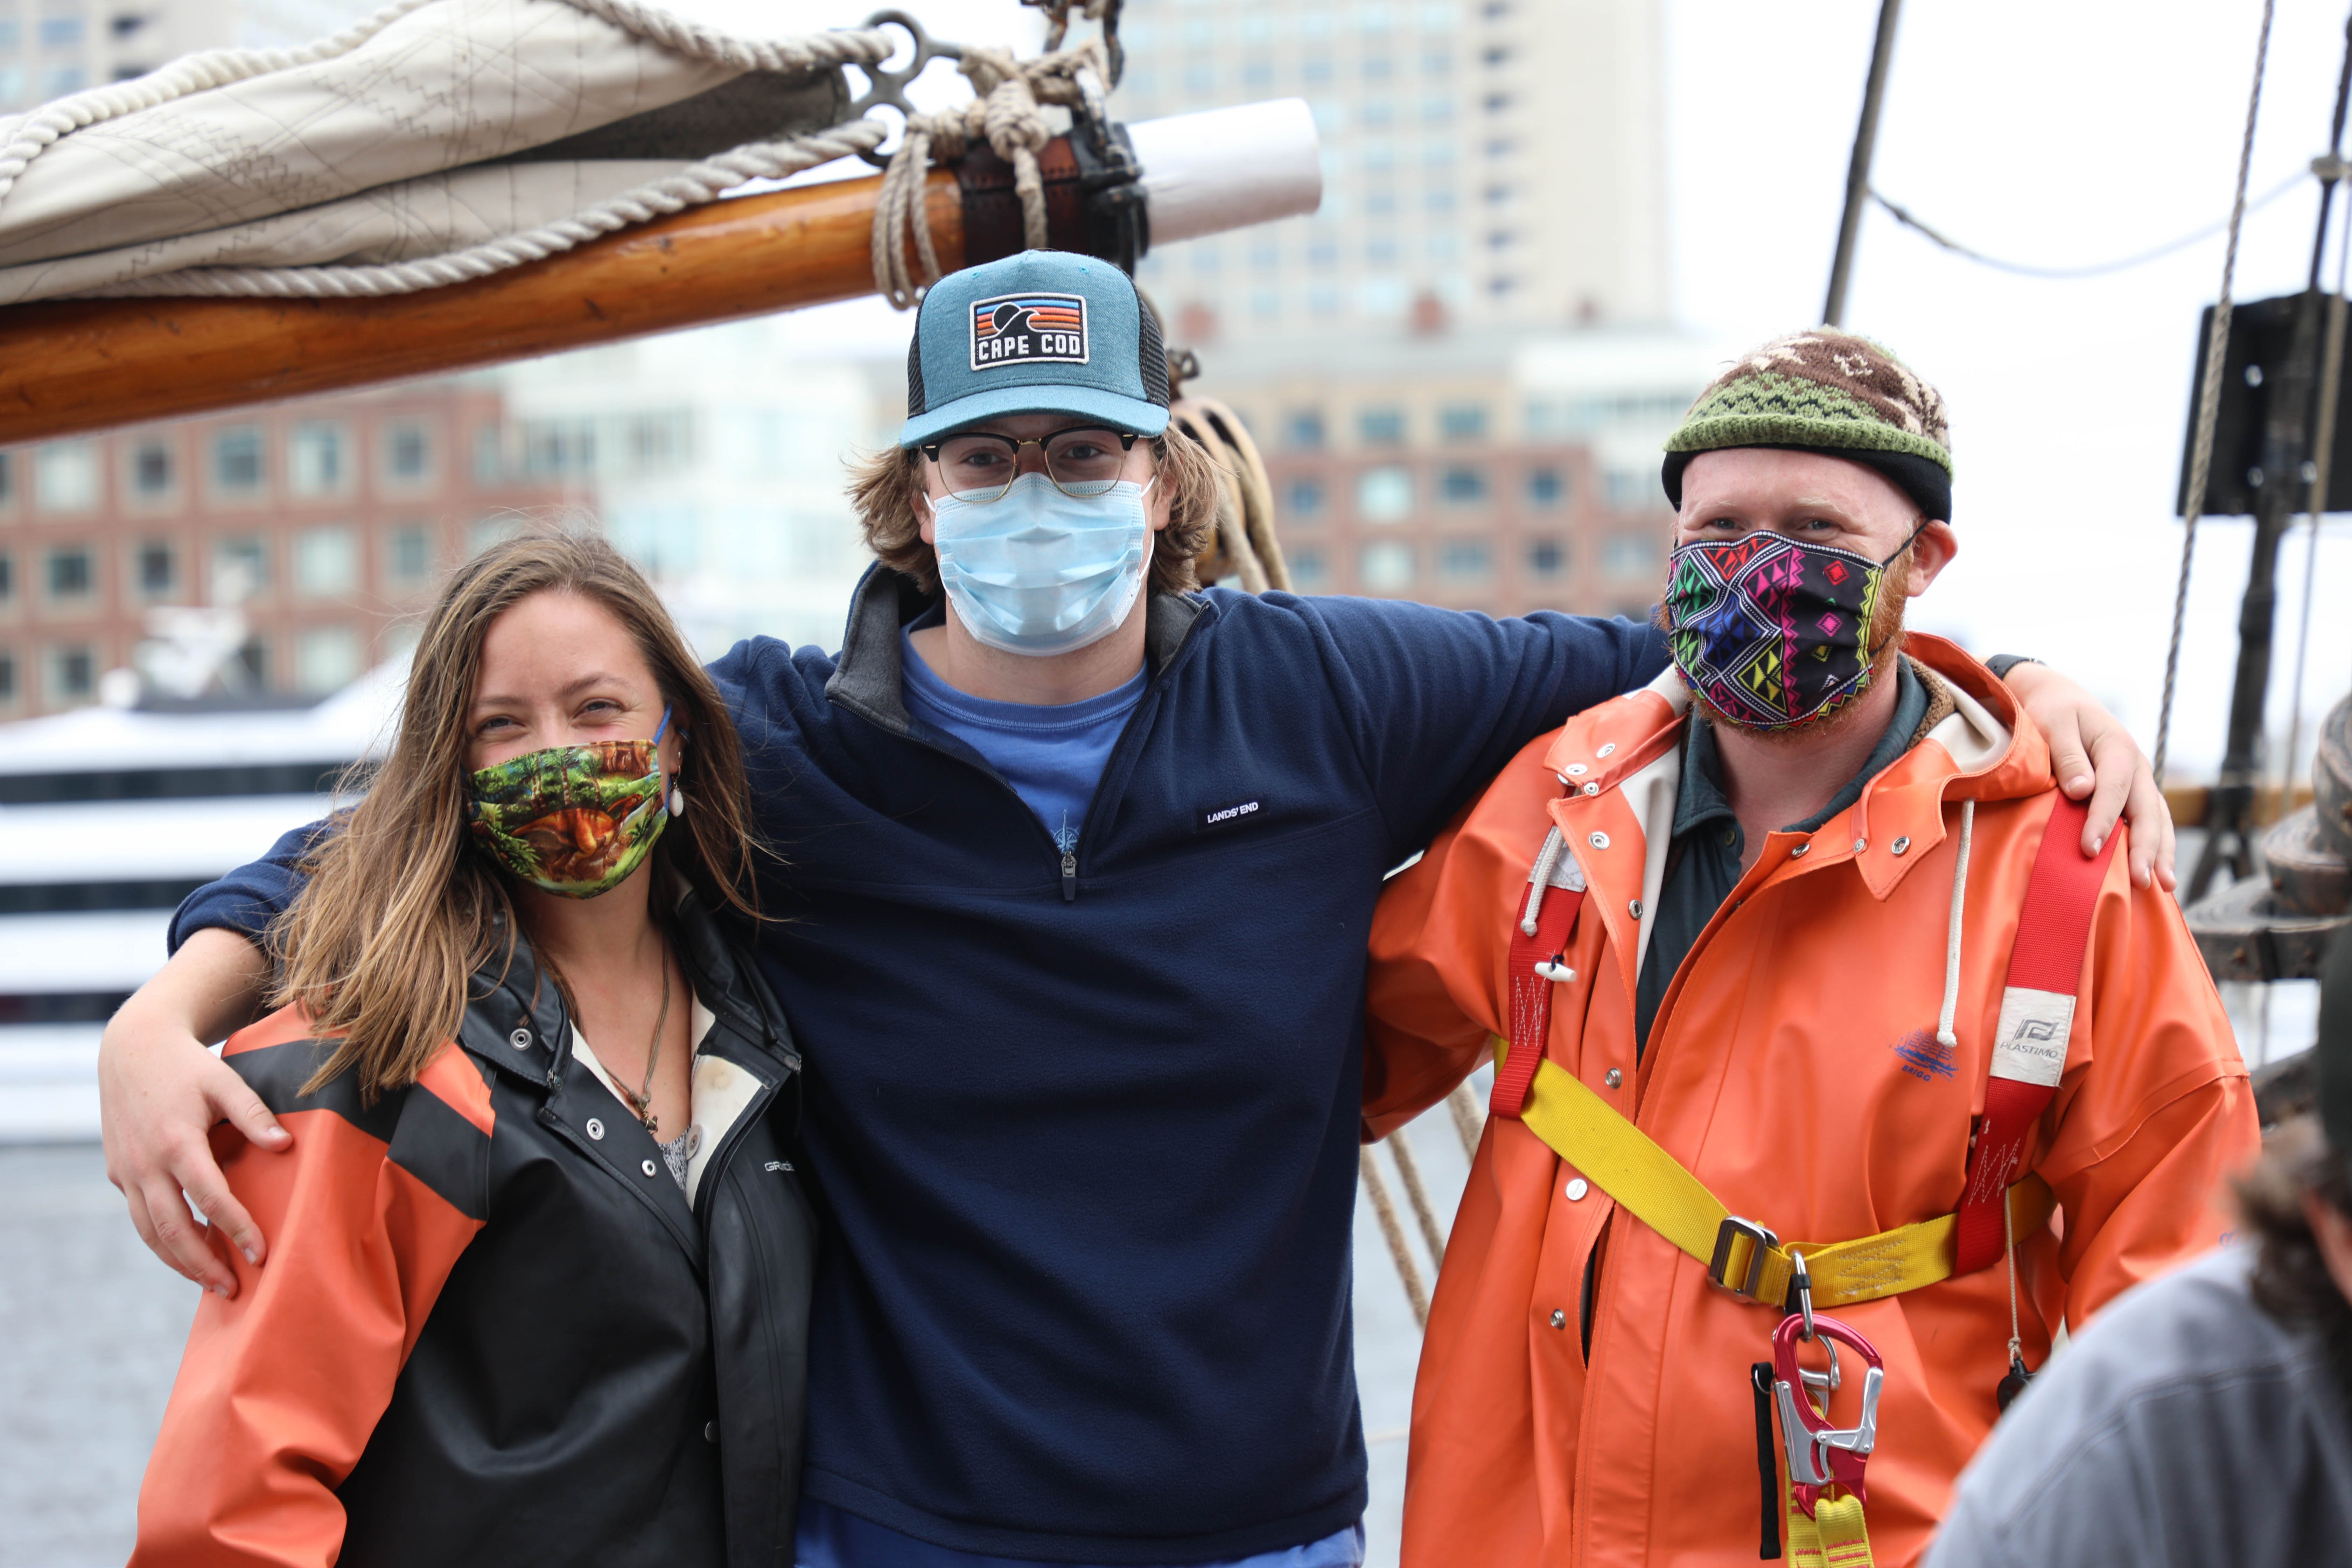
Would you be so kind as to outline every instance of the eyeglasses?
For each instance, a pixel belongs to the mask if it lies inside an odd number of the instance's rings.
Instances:
[[[1121,479],[1137,435],[1097,426],[1076,426],[1023,440],[994,433],[968,432],[921,445],[919,449],[939,467],[949,492],[962,500],[984,504],[1003,497],[1017,478],[1022,448],[1034,445],[1042,447],[1046,477],[1063,494],[1080,499],[1102,495]]]

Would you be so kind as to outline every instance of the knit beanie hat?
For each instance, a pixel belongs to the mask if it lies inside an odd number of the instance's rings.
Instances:
[[[1904,490],[1930,521],[1950,521],[1952,459],[1943,398],[1884,347],[1864,338],[1823,328],[1778,338],[1744,356],[1703,390],[1666,443],[1662,479],[1669,501],[1679,509],[1684,469],[1699,452],[1737,447],[1769,447],[1817,451],[1870,467]]]

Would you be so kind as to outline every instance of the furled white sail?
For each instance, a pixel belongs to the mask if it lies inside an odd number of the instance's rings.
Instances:
[[[0,304],[67,295],[391,294],[483,275],[714,197],[752,177],[776,177],[876,145],[887,131],[879,121],[850,119],[842,65],[877,62],[892,46],[885,32],[851,30],[764,41],[728,37],[628,0],[399,0],[343,33],[298,50],[222,50],[189,57],[156,72],[0,119]]]

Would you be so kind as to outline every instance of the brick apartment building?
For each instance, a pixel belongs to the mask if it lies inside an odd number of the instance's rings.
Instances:
[[[1315,424],[1333,416],[1323,410],[1292,409],[1285,424],[1285,446],[1269,456],[1286,552],[1298,591],[1405,597],[1505,616],[1548,608],[1582,614],[1644,616],[1662,579],[1669,517],[1661,500],[1634,490],[1622,473],[1604,470],[1589,447],[1566,442],[1505,440],[1487,428],[1484,405],[1463,401],[1438,411],[1455,433],[1407,446],[1398,405],[1372,405],[1355,414],[1374,434],[1346,449],[1314,445]]]
[[[1453,330],[1433,302],[1413,331],[1333,333],[1327,341],[1255,342],[1188,310],[1179,338],[1201,344],[1198,392],[1230,402],[1265,453],[1286,555],[1298,591],[1402,597],[1506,616],[1543,608],[1644,617],[1661,587],[1672,519],[1658,479],[1660,444],[1713,369],[1706,346],[1672,332],[1633,330]]]
[[[222,673],[221,686],[242,696],[296,698],[334,691],[394,648],[442,568],[527,513],[564,506],[572,493],[557,481],[519,477],[499,393],[481,384],[440,380],[0,450],[0,718],[22,718],[91,703],[107,670],[135,667],[148,609],[160,605],[241,605],[251,634]]]

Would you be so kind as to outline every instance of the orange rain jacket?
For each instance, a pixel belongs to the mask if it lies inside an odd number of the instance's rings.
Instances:
[[[1681,965],[1637,1067],[1633,1016],[1640,952],[1665,867],[1687,698],[1672,672],[1535,742],[1385,895],[1373,931],[1365,1114],[1369,1138],[1398,1127],[1477,1067],[1508,1025],[1506,954],[1547,829],[1558,824],[1591,886],[1564,961],[1577,977],[1556,986],[1547,1055],[1630,1116],[1730,1208],[1788,1237],[1843,1241],[1953,1212],[1958,1201],[2025,883],[2055,799],[2045,745],[1991,673],[1943,639],[1913,635],[1908,649],[1952,689],[1958,708],[1814,835],[1775,832]],[[1719,1292],[1703,1268],[1576,1175],[1521,1122],[1491,1117],[1454,1223],[1425,1335],[1414,1400],[1402,1552],[1406,1567],[1756,1563],[1760,1500],[1749,1363],[1766,1359],[1780,1312]],[[2029,1365],[2044,1362],[2055,1322],[2081,1323],[2119,1292],[2217,1241],[2216,1183],[2259,1146],[2252,1095],[2229,1024],[2173,899],[2131,887],[2120,849],[2098,893],[2065,1073],[2024,1159],[2056,1192],[2060,1218],[2019,1245],[2021,1325]],[[2006,1271],[2000,1267],[1837,1311],[1885,1355],[1886,1380],[1867,1478],[1867,1521],[1876,1562],[1892,1568],[1921,1554],[1961,1468],[1993,1424],[2011,1322]],[[1955,1053],[1936,1047],[1962,800],[1977,801],[1961,927]],[[1587,1362],[1580,1331],[1587,1260],[1595,1255]],[[1571,795],[1559,770],[1587,764]],[[1832,1412],[1852,1420],[1851,1386]]]

